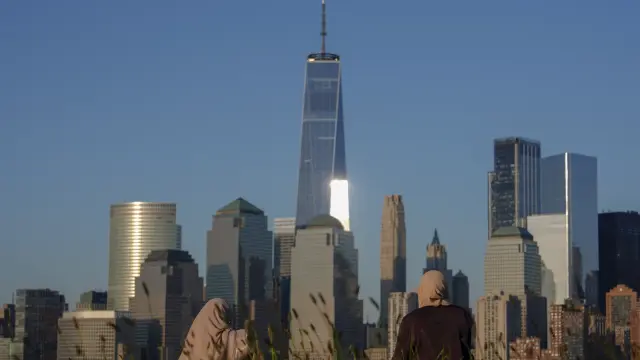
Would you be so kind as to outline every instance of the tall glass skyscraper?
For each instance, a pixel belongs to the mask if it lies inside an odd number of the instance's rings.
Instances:
[[[541,160],[541,190],[542,206],[541,213],[546,214],[561,214],[565,216],[566,239],[571,247],[570,260],[572,275],[574,284],[573,295],[580,298],[584,297],[584,275],[588,273],[599,269],[598,226],[598,198],[597,161],[595,157],[571,153],[564,153],[546,157]]]
[[[541,147],[539,142],[518,137],[494,139],[494,170],[488,175],[489,187],[489,198],[488,223],[489,237],[497,228],[515,226],[526,227],[525,218],[530,215],[540,213],[541,206],[540,183],[540,165]]]
[[[349,216],[348,193],[343,110],[341,86],[341,64],[339,55],[325,52],[325,5],[323,0],[322,33],[322,48],[320,53],[314,53],[307,56],[302,123],[301,156],[299,166],[299,179],[297,200],[296,225],[301,227],[317,215],[330,214],[341,221],[347,231],[349,227],[348,222]]]

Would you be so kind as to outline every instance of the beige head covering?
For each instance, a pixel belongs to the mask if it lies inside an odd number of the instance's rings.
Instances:
[[[234,330],[230,328],[228,319],[229,313],[229,308],[227,302],[221,299],[212,299],[206,303],[194,320],[190,329],[186,337],[183,350],[179,360],[234,360],[242,358],[247,354],[248,350],[246,335],[245,330]]]
[[[417,292],[419,300],[419,307],[432,306],[449,306],[447,285],[444,276],[440,271],[434,270],[428,270],[422,277]]]

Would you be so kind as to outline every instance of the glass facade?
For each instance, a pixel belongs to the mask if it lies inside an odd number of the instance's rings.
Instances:
[[[570,153],[565,153],[542,158],[541,163],[541,186],[542,214],[564,214],[566,218],[566,223],[568,242],[572,247],[570,263],[572,267],[573,284],[572,295],[581,298],[585,298],[584,275],[585,274],[599,269],[597,183],[597,159],[593,157]]]
[[[181,227],[176,224],[176,203],[132,202],[112,205],[110,211],[109,250],[108,308],[112,310],[123,311],[129,310],[129,299],[134,296],[135,288],[135,279],[140,273],[140,266],[152,250],[180,249],[181,243]]]
[[[346,164],[344,126],[342,105],[341,82],[341,64],[338,56],[331,54],[313,54],[308,57],[306,68],[302,126],[301,154],[299,168],[299,178],[297,202],[296,221],[297,226],[304,225],[315,216],[330,213],[330,182],[335,179],[346,180]]]
[[[265,300],[271,297],[273,293],[272,269],[273,239],[272,233],[268,229],[267,217],[262,210],[243,199],[239,198],[217,211],[213,219],[212,229],[207,232],[207,276],[206,299],[223,298],[235,312],[234,324],[238,327],[242,327],[249,314],[249,305],[251,300]]]
[[[494,140],[494,170],[489,173],[489,234],[501,227],[517,226],[526,227],[524,220],[527,216],[539,213],[541,204],[540,191],[540,160],[541,148],[539,142],[516,137]]]

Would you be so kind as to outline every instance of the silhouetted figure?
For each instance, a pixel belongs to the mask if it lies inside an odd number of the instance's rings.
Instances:
[[[450,304],[447,300],[448,294],[445,279],[442,273],[436,270],[430,270],[423,275],[418,289],[419,307],[404,317],[401,322],[396,346],[392,360],[440,360],[444,359],[461,360],[471,360],[470,350],[473,322],[471,315],[465,308]]]

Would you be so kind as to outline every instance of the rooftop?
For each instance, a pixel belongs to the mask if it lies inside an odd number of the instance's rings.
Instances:
[[[221,208],[216,212],[216,215],[241,214],[245,214],[264,215],[263,211],[257,207],[241,197],[240,197],[235,200]]]
[[[517,237],[519,238],[533,240],[533,236],[524,228],[512,226],[510,227],[502,227],[497,229],[492,233],[491,238]]]
[[[503,143],[525,143],[538,144],[539,146],[540,142],[537,140],[529,139],[524,137],[516,136],[511,136],[513,137],[508,137],[498,138],[494,139],[494,144]]]
[[[144,262],[157,262],[159,261],[171,263],[179,263],[177,262],[186,263],[192,263],[195,261],[192,257],[187,251],[174,249],[168,249],[164,250],[155,250],[150,253]]]
[[[304,228],[337,228],[341,230],[344,230],[342,223],[336,218],[329,215],[318,215],[310,220]]]

